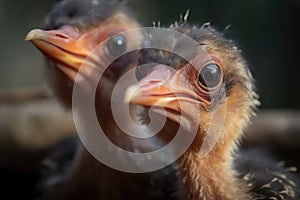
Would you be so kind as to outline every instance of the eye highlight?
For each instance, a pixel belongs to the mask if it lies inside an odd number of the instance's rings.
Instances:
[[[113,56],[119,56],[123,53],[125,52],[127,44],[126,39],[123,35],[116,35],[112,37],[108,40],[108,41],[106,45],[110,54]]]
[[[217,86],[220,82],[222,79],[222,75],[219,67],[215,64],[210,64],[206,65],[202,68],[198,77],[198,82],[204,86],[208,88],[212,88]]]

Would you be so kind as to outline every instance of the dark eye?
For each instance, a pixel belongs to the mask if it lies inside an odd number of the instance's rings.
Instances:
[[[112,56],[119,56],[123,53],[125,52],[126,48],[126,40],[124,36],[122,35],[116,35],[114,36],[108,40],[107,44],[106,44],[109,51]]]
[[[210,65],[206,65],[201,71],[199,75],[198,80],[201,84],[209,88],[212,88],[218,85],[222,78],[221,75],[222,77],[219,67],[215,64],[208,64]]]

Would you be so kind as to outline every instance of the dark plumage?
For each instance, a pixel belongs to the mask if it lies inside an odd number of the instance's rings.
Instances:
[[[235,167],[240,174],[240,178],[244,180],[248,185],[252,194],[255,199],[283,199],[287,200],[298,199],[300,194],[300,182],[299,178],[295,172],[297,169],[294,167],[289,168],[285,167],[283,162],[279,162],[274,156],[265,150],[257,148],[251,148],[251,149],[240,151],[235,160]]]
[[[70,25],[76,27],[82,31],[86,31],[92,28],[97,26],[106,20],[110,17],[118,13],[123,13],[130,18],[133,19],[133,16],[127,6],[117,0],[109,0],[111,1],[103,0],[90,0],[86,1],[76,0],[63,0],[55,6],[51,12],[47,16],[43,27],[47,30],[52,30],[57,29],[65,25]]]

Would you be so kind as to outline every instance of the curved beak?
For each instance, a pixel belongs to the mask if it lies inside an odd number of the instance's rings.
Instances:
[[[70,26],[64,26],[57,30],[43,31],[45,30],[35,29],[28,33],[25,39],[26,41],[30,41],[57,67],[69,78],[74,81],[77,73],[80,67],[83,63],[94,47],[91,43],[95,36],[94,31],[87,32],[82,34],[75,28]],[[85,73],[91,73],[91,69],[85,69]],[[105,38],[102,39],[105,40]]]
[[[133,43],[137,43],[139,46],[142,37],[138,31],[131,34],[126,35],[125,31],[139,27],[138,23],[134,20],[121,12],[117,12],[97,26],[93,28],[89,29],[85,32],[81,32],[75,27],[67,25],[63,26],[56,30],[45,31],[38,29],[33,30],[28,33],[25,39],[30,41],[60,70],[72,81],[74,82],[78,71],[83,73],[79,74],[86,77],[91,77],[94,73],[95,70],[100,70],[108,77],[113,78],[122,72],[127,65],[132,60],[128,55],[124,55],[128,60],[122,58],[118,59],[112,65],[111,63],[108,51],[102,44],[102,42],[107,40],[112,36],[120,32],[123,32],[127,39],[132,42],[128,42],[129,47]],[[83,69],[79,71],[79,68],[84,64]],[[109,64],[109,70],[107,67]]]
[[[192,129],[192,125],[194,124],[195,120],[198,121],[198,113],[192,112],[194,110],[200,110],[196,108],[202,103],[198,100],[198,96],[193,89],[191,85],[185,76],[181,71],[177,71],[169,67],[162,65],[158,65],[153,69],[151,73],[141,80],[136,84],[131,86],[126,90],[125,94],[124,101],[128,103],[150,107],[156,112],[164,115],[177,123],[182,124],[182,120],[184,120],[184,125],[188,130]]]

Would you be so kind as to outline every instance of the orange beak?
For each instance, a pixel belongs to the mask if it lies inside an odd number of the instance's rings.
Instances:
[[[177,71],[171,68],[164,65],[158,65],[153,68],[152,72],[135,85],[130,86],[127,90],[125,94],[125,101],[132,104],[140,105],[148,107],[152,107],[154,111],[164,115],[166,114],[168,118],[182,125],[182,119],[184,122],[184,126],[189,130],[194,129],[193,124],[198,124],[198,119],[199,113],[191,111],[199,110],[199,106],[203,103],[198,97],[198,96],[194,91],[191,85],[182,71],[180,70]]]
[[[43,31],[45,30],[35,29],[29,32],[24,40],[30,40],[43,54],[71,80],[74,81],[77,73],[82,64],[84,63],[87,57],[89,57],[90,62],[84,70],[84,75],[88,76],[92,71],[95,67],[95,63],[99,62],[99,60],[95,59],[95,56],[90,55],[92,50],[99,44],[110,36],[102,30],[93,29],[88,32],[84,33],[80,33],[78,29],[70,26],[64,26],[57,30]],[[101,58],[101,54],[105,53],[104,50],[99,53],[99,51],[97,57]]]

